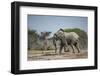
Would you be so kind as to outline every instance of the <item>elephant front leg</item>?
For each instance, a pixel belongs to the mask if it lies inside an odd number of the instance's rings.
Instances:
[[[79,43],[75,44],[75,46],[78,51],[78,53],[80,53],[79,44],[77,44]]]
[[[64,52],[69,52],[69,46],[67,42],[67,40],[64,44]]]
[[[69,46],[64,46],[64,52],[69,52]]]
[[[55,55],[57,52],[57,46],[55,46]]]
[[[60,55],[64,46],[62,44],[60,47],[59,53]]]

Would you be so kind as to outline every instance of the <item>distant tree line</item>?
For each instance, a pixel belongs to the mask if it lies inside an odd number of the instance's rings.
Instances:
[[[37,42],[37,40],[39,36],[35,30],[32,30],[28,29],[28,47],[29,51],[32,47],[33,46],[35,46]]]

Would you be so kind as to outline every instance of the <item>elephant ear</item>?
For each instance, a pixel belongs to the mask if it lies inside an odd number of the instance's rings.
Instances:
[[[53,36],[53,39],[58,40],[57,35],[55,33]]]

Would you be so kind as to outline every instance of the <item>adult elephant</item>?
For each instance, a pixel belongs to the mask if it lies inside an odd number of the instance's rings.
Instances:
[[[59,53],[61,54],[63,47],[65,52],[66,52],[66,48],[68,52],[69,50],[69,46],[71,46],[73,50],[73,53],[75,53],[73,45],[74,46],[76,46],[74,47],[78,50],[78,54],[80,52],[79,45],[79,38],[78,34],[77,34],[74,32],[70,32],[68,33],[63,31],[65,30],[61,29],[57,31],[53,36],[53,43],[55,47],[55,54],[57,51],[57,43],[58,39],[60,42],[60,46]]]

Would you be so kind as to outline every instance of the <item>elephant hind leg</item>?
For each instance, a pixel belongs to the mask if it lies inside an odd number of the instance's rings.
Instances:
[[[79,54],[80,52],[80,51],[78,43],[76,43],[75,46],[78,51]]]
[[[71,45],[73,52],[74,53],[75,53],[73,45],[71,43]]]

